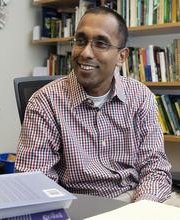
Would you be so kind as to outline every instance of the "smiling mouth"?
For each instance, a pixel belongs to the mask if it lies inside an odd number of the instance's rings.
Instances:
[[[82,70],[88,71],[95,70],[93,69],[98,68],[98,66],[86,64],[82,64],[78,63],[78,64]]]

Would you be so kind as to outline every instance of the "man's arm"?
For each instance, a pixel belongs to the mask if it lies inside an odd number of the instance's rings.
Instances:
[[[147,98],[141,106],[138,112],[138,126],[141,142],[140,148],[138,154],[138,160],[139,182],[138,186],[136,189],[135,200],[146,199],[162,202],[166,200],[170,196],[172,180],[171,179],[170,169],[171,167],[167,159],[164,149],[164,141],[162,131],[159,124],[157,116],[157,111],[158,111],[155,99],[153,95],[152,95]]]
[[[47,100],[46,100],[41,93],[41,96],[33,96],[30,100],[27,106],[23,125],[22,127],[17,151],[15,167],[16,170],[22,172],[30,171],[39,170],[46,174],[48,176],[58,182],[58,176],[57,172],[54,167],[60,161],[59,151],[61,144],[60,136],[60,132],[55,120],[51,109]]]

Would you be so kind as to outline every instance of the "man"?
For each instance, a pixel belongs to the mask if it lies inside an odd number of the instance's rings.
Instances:
[[[23,172],[25,171],[40,170],[71,192],[95,195],[113,198],[119,198],[131,202],[143,199],[148,199],[161,202],[165,201],[169,196],[171,191],[171,184],[170,165],[164,152],[163,137],[157,118],[157,107],[154,96],[143,84],[130,78],[122,77],[115,69],[120,67],[128,55],[128,50],[125,46],[128,33],[126,25],[122,17],[108,8],[101,7],[88,10],[81,19],[76,32],[72,54],[72,58],[74,70],[67,76],[49,84],[34,94],[29,101],[26,111],[21,133],[17,152],[16,169]]]

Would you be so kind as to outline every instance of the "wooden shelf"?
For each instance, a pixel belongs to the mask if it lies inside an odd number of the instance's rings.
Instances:
[[[79,0],[36,0],[38,1],[33,0],[33,4],[37,6],[49,5],[54,6],[59,6],[64,7],[68,8],[66,7],[72,7],[70,8],[77,6],[79,4]]]
[[[149,87],[180,87],[180,81],[176,81],[172,82],[144,82],[145,85]]]
[[[180,87],[180,81],[177,81],[173,82],[144,82],[145,85],[155,94],[164,95],[162,94],[170,95],[168,94],[175,95],[179,95]]]
[[[176,33],[180,33],[180,22],[175,22],[177,23],[169,23],[153,25],[149,25],[133,27],[129,27],[129,35],[132,36],[137,36],[154,35],[169,34]]]
[[[175,142],[179,143],[180,141],[180,136],[170,135],[164,135],[164,138],[165,142]]]
[[[35,45],[50,45],[58,43],[68,43],[71,39],[72,41],[73,37],[68,37],[64,38],[43,38],[39,40],[34,40],[31,42]]]

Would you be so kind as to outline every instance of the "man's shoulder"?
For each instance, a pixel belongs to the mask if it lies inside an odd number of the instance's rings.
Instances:
[[[60,94],[66,91],[69,87],[69,76],[67,75],[60,77],[47,84],[41,88],[38,92],[41,94],[49,94],[53,93]]]
[[[132,92],[135,94],[142,93],[151,93],[150,89],[143,83],[137,80],[130,77],[126,77],[122,76],[120,78],[120,82],[122,85],[124,89],[127,93]],[[137,93],[134,93],[135,92]]]
[[[50,82],[42,87],[33,94],[29,100],[31,103],[34,102],[38,102],[38,103],[44,100],[44,101],[47,100],[48,102],[52,102],[55,100],[61,99],[62,100],[67,98],[69,91],[68,92],[69,85],[69,77],[68,75],[66,76],[60,77]]]

